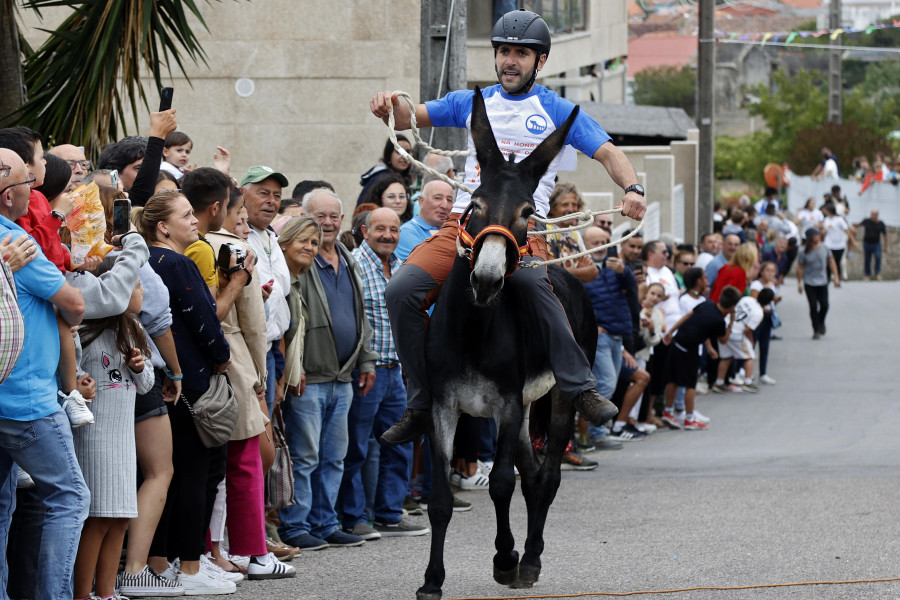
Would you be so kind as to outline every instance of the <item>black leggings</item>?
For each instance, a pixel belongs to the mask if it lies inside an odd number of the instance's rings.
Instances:
[[[809,305],[811,321],[814,333],[824,333],[824,328],[825,318],[829,307],[828,296],[828,285],[817,286],[805,285],[805,291]]]
[[[208,524],[206,517],[207,508],[207,485],[210,469],[210,449],[206,448],[198,435],[190,413],[183,400],[168,407],[173,441],[173,462],[174,472],[167,496],[165,507],[151,545],[150,556],[166,556],[170,562],[176,558],[189,561],[197,561],[205,549]],[[182,394],[193,404],[203,393],[185,389]]]

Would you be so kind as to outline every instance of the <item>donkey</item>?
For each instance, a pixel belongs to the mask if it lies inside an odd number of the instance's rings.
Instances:
[[[471,128],[482,179],[461,222],[469,215],[464,229],[460,227],[458,247],[469,244],[470,248],[457,257],[436,304],[426,340],[426,357],[434,400],[432,416],[432,462],[434,478],[428,512],[432,528],[431,551],[424,584],[417,592],[417,600],[439,600],[444,579],[443,548],[452,510],[452,496],[448,479],[454,436],[459,412],[495,418],[498,428],[497,449],[489,487],[498,521],[492,572],[496,582],[518,588],[531,587],[540,577],[543,531],[548,511],[559,486],[561,458],[573,432],[574,408],[558,394],[543,343],[532,336],[534,316],[525,313],[512,290],[504,284],[505,277],[512,274],[526,250],[526,231],[529,218],[534,212],[533,193],[551,161],[559,152],[579,109],[575,108],[567,120],[520,163],[505,160],[495,141],[479,88],[475,88]],[[589,299],[582,284],[560,267],[549,267],[553,289],[565,309],[576,339],[588,358],[593,360],[597,339],[597,329]],[[514,464],[519,470],[528,515],[527,536],[521,562],[510,529],[509,509],[516,482]],[[542,463],[536,459],[529,433],[529,404],[541,399],[533,414],[548,438]]]

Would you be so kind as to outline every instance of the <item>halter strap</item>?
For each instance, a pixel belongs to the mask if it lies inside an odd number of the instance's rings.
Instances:
[[[462,246],[467,249],[467,253],[470,263],[470,268],[474,268],[475,254],[475,249],[484,236],[491,234],[498,234],[503,236],[509,240],[518,250],[518,255],[520,258],[527,255],[532,255],[532,250],[529,240],[523,245],[519,245],[513,233],[507,228],[500,225],[490,225],[484,228],[474,237],[466,230],[463,224],[463,220],[468,210],[458,219],[458,238]],[[507,272],[505,276],[508,277],[518,268],[520,261],[516,261],[512,266],[507,268]]]

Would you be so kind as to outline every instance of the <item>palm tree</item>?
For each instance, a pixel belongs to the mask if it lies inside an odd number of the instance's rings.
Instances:
[[[129,106],[133,115],[139,114],[138,104],[150,109],[141,74],[142,67],[151,74],[157,89],[161,88],[164,67],[170,75],[173,62],[186,77],[184,57],[206,64],[206,56],[188,21],[191,14],[206,28],[206,24],[194,0],[24,0],[23,8],[38,11],[51,7],[69,7],[74,12],[54,30],[48,31],[48,39],[35,51],[25,46],[25,58],[22,70],[25,93],[24,103],[18,102],[0,112],[4,121],[13,121],[38,131],[51,143],[70,143],[86,146],[86,152],[97,154],[102,146],[118,137],[120,124],[125,131],[125,107]],[[15,0],[0,0],[0,78],[4,91],[16,89],[15,73],[8,52],[18,53],[15,43],[19,38],[15,23]]]

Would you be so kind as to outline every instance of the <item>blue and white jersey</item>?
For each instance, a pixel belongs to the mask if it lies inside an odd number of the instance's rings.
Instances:
[[[527,95],[517,96],[507,95],[498,84],[482,90],[488,117],[499,147],[504,156],[515,154],[515,161],[520,162],[568,118],[575,105],[547,88],[537,84]],[[557,170],[575,170],[576,156],[573,147],[591,157],[601,145],[611,140],[610,136],[590,117],[581,111],[568,134],[564,148],[550,164],[533,195],[538,216],[546,217],[549,210],[549,196],[553,189]],[[433,126],[465,127],[468,132],[468,147],[470,154],[466,161],[464,183],[474,189],[480,185],[480,171],[471,134],[471,117],[473,90],[459,90],[425,104]],[[470,202],[471,194],[459,190],[452,211],[461,214]]]

